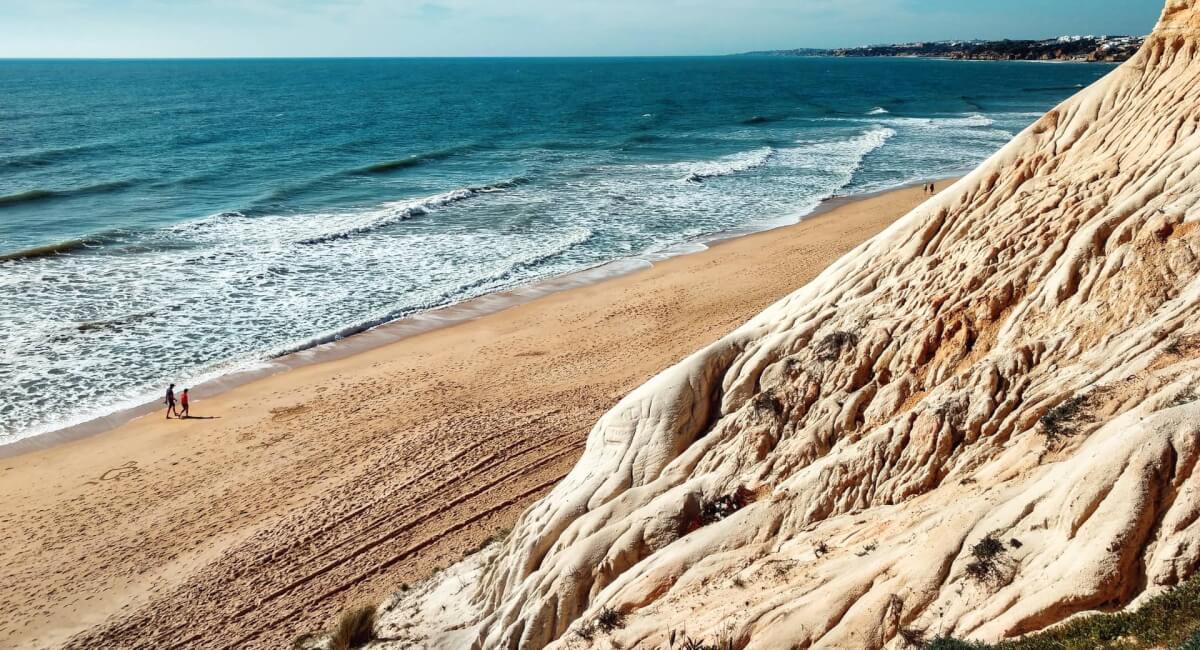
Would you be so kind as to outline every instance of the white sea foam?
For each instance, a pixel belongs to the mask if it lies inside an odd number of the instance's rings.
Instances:
[[[886,109],[882,107],[876,107],[866,113],[868,115],[883,115],[891,113]]]
[[[980,128],[992,126],[996,123],[995,119],[980,113],[971,113],[953,117],[930,117],[926,118],[902,117],[895,116],[882,119],[883,123],[892,125],[924,130],[937,129],[972,128]]]
[[[764,147],[755,150],[723,157],[717,160],[698,163],[682,163],[675,166],[686,171],[686,175],[681,179],[685,182],[692,183],[699,183],[709,179],[741,173],[761,167],[767,164],[774,152],[772,147]]]
[[[496,185],[464,188],[420,199],[390,202],[383,204],[378,209],[349,213],[324,215],[324,231],[299,240],[299,243],[309,245],[326,243],[365,233],[416,217],[423,216],[446,206],[482,195],[504,191],[504,187]]]
[[[955,119],[956,118],[947,119],[942,123],[946,126],[984,127],[990,126],[995,124],[995,120],[985,115],[978,113],[973,113],[963,118]]]
[[[806,174],[823,179],[824,194],[814,199],[819,200],[838,193],[850,185],[868,156],[886,145],[898,133],[895,129],[885,126],[876,125],[851,138],[840,140],[811,143],[801,142],[801,146],[781,151],[780,158],[785,164]]]

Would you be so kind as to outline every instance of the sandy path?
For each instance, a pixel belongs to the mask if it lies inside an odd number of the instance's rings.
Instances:
[[[341,360],[301,367],[208,399],[197,394],[192,412],[220,419],[167,422],[149,415],[112,431],[0,461],[0,640],[0,647],[245,648],[285,646],[298,632],[315,630],[349,603],[378,597],[454,561],[510,522],[575,464],[592,423],[625,393],[685,355],[722,335],[819,272],[823,267],[924,199],[916,187],[850,203],[806,223],[725,242],[703,253],[667,260],[648,270],[542,298],[477,320],[413,337]]]

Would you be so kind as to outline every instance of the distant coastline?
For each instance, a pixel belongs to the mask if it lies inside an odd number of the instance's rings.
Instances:
[[[958,60],[1113,62],[1124,62],[1138,51],[1145,39],[1141,36],[1089,36],[1065,36],[1041,40],[960,40],[874,45],[846,48],[824,49],[805,48],[748,52],[739,56],[812,56],[922,58]]]

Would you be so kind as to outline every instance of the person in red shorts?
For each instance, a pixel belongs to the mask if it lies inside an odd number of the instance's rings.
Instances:
[[[189,390],[185,388],[182,393],[180,400],[180,409],[179,418],[184,419],[189,417]]]

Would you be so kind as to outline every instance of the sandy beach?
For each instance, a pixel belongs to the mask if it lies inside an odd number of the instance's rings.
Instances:
[[[550,488],[577,461],[592,423],[624,394],[674,362],[720,336],[818,274],[824,267],[926,199],[918,186],[846,203],[799,224],[721,242],[706,251],[661,261],[649,269],[538,298],[502,311],[340,358],[287,370],[217,395],[194,394],[191,421],[164,421],[160,413],[137,418],[117,428],[0,460],[0,581],[3,585],[0,648],[285,647],[298,633],[320,629],[337,611],[425,577],[509,527],[520,511]]]

